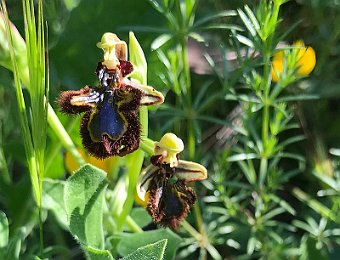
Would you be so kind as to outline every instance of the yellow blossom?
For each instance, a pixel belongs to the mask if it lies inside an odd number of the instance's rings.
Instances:
[[[297,57],[296,59],[297,74],[300,76],[306,76],[310,74],[314,68],[316,64],[316,57],[314,49],[311,47],[305,47],[304,41],[300,40],[299,41],[294,42],[293,47],[297,47],[298,49],[296,53]],[[272,65],[271,71],[272,79],[273,82],[277,82],[279,79],[280,74],[282,74],[284,68],[285,54],[284,56],[285,52],[281,50],[274,55]]]
[[[85,161],[103,170],[109,174],[112,169],[113,165],[117,162],[118,158],[119,157],[112,157],[102,160],[89,155],[84,153],[84,151],[80,149],[78,149],[79,152],[82,156]],[[74,159],[72,155],[68,152],[66,152],[64,160],[67,171],[72,174],[74,172],[80,168],[80,166]]]

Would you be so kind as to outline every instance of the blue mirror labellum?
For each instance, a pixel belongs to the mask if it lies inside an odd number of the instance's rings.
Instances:
[[[69,114],[74,114],[85,113],[81,122],[80,131],[83,145],[92,156],[101,159],[116,155],[123,156],[134,151],[139,148],[140,136],[139,107],[143,105],[150,105],[163,103],[164,99],[163,95],[151,87],[138,84],[127,79],[126,76],[132,72],[133,68],[132,64],[128,61],[124,60],[119,60],[119,64],[114,68],[107,68],[104,62],[99,62],[96,71],[98,77],[99,85],[95,87],[87,86],[77,91],[65,91],[61,93],[57,101],[62,112]]]

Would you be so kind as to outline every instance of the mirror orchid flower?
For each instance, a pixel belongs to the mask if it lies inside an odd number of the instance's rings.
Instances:
[[[81,122],[80,131],[83,145],[92,156],[101,159],[116,155],[123,156],[134,151],[139,147],[140,137],[140,124],[138,114],[140,106],[153,105],[163,103],[164,99],[163,95],[152,87],[139,84],[130,80],[126,77],[133,71],[133,66],[127,59],[127,46],[125,42],[120,40],[114,33],[105,33],[96,47],[102,48],[104,52],[104,60],[97,63],[96,73],[99,82],[99,86],[86,86],[79,90],[62,92],[57,101],[61,111],[67,114],[77,114],[84,113]]]
[[[180,221],[184,219],[190,211],[190,207],[194,204],[197,198],[195,192],[192,188],[187,186],[187,183],[207,178],[207,171],[205,167],[197,163],[181,160],[179,158],[179,154],[184,148],[182,140],[172,133],[167,133],[162,137],[160,141],[155,143],[154,154],[150,159],[151,164],[144,169],[139,177],[137,188],[137,194],[140,200],[146,204],[146,208],[153,220],[163,226],[177,230]]]

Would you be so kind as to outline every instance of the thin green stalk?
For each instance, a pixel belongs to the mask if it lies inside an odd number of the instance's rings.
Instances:
[[[44,172],[44,155],[46,143],[47,115],[47,101],[44,94],[48,94],[48,83],[46,86],[45,75],[46,75],[45,52],[42,1],[38,1],[38,21],[35,16],[34,4],[32,0],[22,0],[25,25],[25,29],[27,64],[29,75],[26,83],[30,86],[29,90],[30,96],[30,104],[29,111],[31,125],[29,125],[27,114],[27,110],[20,80],[20,73],[18,67],[18,59],[21,57],[16,57],[12,31],[9,20],[5,2],[2,0],[1,10],[4,14],[7,37],[9,45],[9,49],[12,65],[18,106],[21,126],[29,171],[35,199],[39,212],[40,242],[40,253],[43,258],[43,224],[41,215],[42,205],[42,180]]]
[[[130,228],[133,232],[138,233],[142,233],[143,231],[135,221],[128,215],[125,221],[125,222]]]
[[[187,128],[188,134],[188,146],[189,160],[194,160],[195,157],[196,143],[195,135],[193,125],[192,120],[189,120],[188,123],[188,130]]]
[[[140,145],[140,149],[144,151],[146,153],[150,155],[154,154],[154,146],[152,142],[152,144],[149,142],[147,142],[151,139],[146,140],[142,139]]]
[[[263,159],[262,157],[260,161],[260,165],[259,182],[259,188],[262,189],[267,175],[268,167],[268,160],[265,156]]]
[[[188,57],[187,38],[188,37],[184,36],[181,39],[181,55],[183,66],[183,68],[186,86],[185,87],[185,91],[184,93],[187,97],[187,101],[190,102],[189,106],[190,105],[191,106],[191,98],[192,100],[191,91],[191,83],[190,70]]]
[[[202,214],[200,208],[199,203],[195,203],[193,207],[194,211],[194,214],[196,222],[198,229],[201,233],[202,235],[204,231],[204,226]]]
[[[44,246],[43,241],[42,199],[42,181],[44,173],[44,165],[47,131],[47,105],[49,90],[49,85],[46,81],[45,45],[45,33],[44,31],[42,1],[38,1],[37,19],[35,13],[34,2],[31,0],[22,0],[23,5],[25,26],[26,51],[27,53],[27,61],[29,72],[30,113],[31,125],[30,137],[32,141],[33,147],[32,166],[29,168],[34,168],[33,176],[35,174],[38,182],[37,184],[36,199],[39,212],[40,255],[43,257],[43,250]]]
[[[55,160],[57,155],[59,154],[61,149],[63,146],[64,145],[60,142],[59,142],[52,147],[51,146],[50,152],[47,154],[45,162],[45,172],[48,172],[52,164]],[[67,128],[67,132],[73,132],[71,131],[75,128],[74,127],[78,126],[79,122],[76,120],[72,120],[70,124],[69,124]],[[75,156],[79,156],[78,155],[81,157],[81,156],[79,153]],[[74,158],[74,155],[72,155],[73,156]]]
[[[263,59],[264,63],[263,86],[263,103],[262,134],[262,138],[263,150],[261,156],[260,167],[259,186],[261,189],[265,181],[268,169],[268,159],[271,155],[269,153],[268,146],[270,135],[269,136],[270,113],[270,109],[272,100],[270,100],[270,92],[271,82],[270,78],[271,68],[271,52],[273,36],[273,33],[268,36],[268,37],[263,43]],[[274,7],[273,11],[271,15],[271,21],[277,23],[278,16],[279,12],[280,4],[278,1],[274,1]]]
[[[181,222],[181,226],[197,241],[200,246],[200,259],[207,259],[207,251],[208,251],[210,255],[214,257],[214,259],[222,259],[217,249],[212,245],[210,243],[206,234],[203,234],[199,232],[193,227],[185,220]]]
[[[71,154],[79,165],[84,165],[85,163],[84,159],[83,158],[77,149],[64,127],[61,123],[55,112],[50,104],[48,106],[48,118],[47,118],[49,125],[57,136],[62,144]]]
[[[139,174],[141,170],[144,159],[144,152],[140,149],[131,154],[126,157],[128,161],[127,165],[129,181],[128,191],[126,200],[124,204],[123,209],[117,220],[117,225],[118,231],[121,231],[123,225],[126,220],[128,215],[132,208],[134,200],[134,196],[136,191],[136,187]],[[141,84],[146,85],[147,83],[147,65],[145,57],[143,51],[140,46],[137,40],[132,32],[130,32],[129,37],[129,44],[130,60],[135,67],[135,69],[138,73],[134,74],[133,78],[141,83]],[[147,107],[142,107],[140,110],[140,114],[141,136],[147,139],[148,133],[148,111]]]
[[[181,220],[181,225],[188,233],[189,234],[198,241],[201,241],[202,239],[202,235],[193,227],[185,220],[183,220],[182,222]]]
[[[122,229],[128,215],[132,208],[134,201],[134,196],[136,191],[136,187],[139,174],[141,170],[142,165],[144,158],[144,152],[140,150],[138,150],[133,153],[126,156],[128,173],[127,171],[129,181],[127,195],[122,211],[118,217],[117,220],[117,228],[119,233]]]
[[[183,34],[180,40],[181,50],[181,54],[183,69],[185,80],[185,87],[184,91],[186,106],[192,112],[192,104],[191,81],[191,77],[188,56],[187,39],[187,35],[184,35],[185,30],[183,20],[181,24],[181,22],[178,23],[182,25],[182,32]],[[188,147],[189,159],[192,160],[195,158],[196,142],[194,130],[192,121],[190,119],[187,130],[188,142]],[[202,214],[198,202],[193,206],[195,219],[199,231],[200,231],[201,235],[205,236]],[[178,14],[181,18],[181,10],[178,4]],[[206,250],[203,247],[202,250]],[[185,20],[185,17],[182,18]]]
[[[3,179],[6,184],[10,184],[11,183],[11,179],[8,169],[6,160],[2,147],[0,149],[1,170],[3,175]]]

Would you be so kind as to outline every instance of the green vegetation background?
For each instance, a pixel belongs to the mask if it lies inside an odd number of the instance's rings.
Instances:
[[[287,44],[302,38],[306,45],[314,48],[317,58],[316,67],[310,76],[289,86],[288,93],[314,95],[318,99],[298,101],[288,104],[287,110],[299,128],[279,136],[284,140],[292,136],[304,135],[305,139],[289,146],[288,151],[300,155],[303,159],[296,163],[296,158],[283,160],[273,176],[279,179],[294,167],[300,169],[284,181],[268,180],[264,200],[275,201],[273,197],[282,199],[278,204],[288,212],[274,211],[273,216],[264,214],[267,223],[256,223],[256,198],[258,190],[251,190],[240,168],[227,159],[232,154],[247,154],[247,148],[234,150],[238,137],[232,136],[217,141],[213,135],[234,119],[230,114],[239,105],[238,101],[227,101],[223,98],[207,104],[203,111],[210,118],[201,121],[195,125],[195,150],[194,160],[208,166],[209,179],[196,187],[206,235],[214,250],[183,229],[178,235],[168,230],[163,230],[154,237],[168,239],[168,257],[177,252],[177,259],[213,258],[218,259],[232,257],[243,259],[337,259],[340,254],[340,231],[339,227],[340,183],[339,167],[340,145],[340,102],[339,69],[340,35],[340,3],[336,0],[295,0],[282,4],[280,12],[281,21],[277,27],[277,35],[282,34],[295,25],[294,29],[283,39]],[[188,102],[179,99],[174,90],[164,79],[167,71],[156,52],[151,50],[151,45],[160,33],[171,31],[171,26],[162,15],[153,8],[149,1],[94,0],[44,0],[44,10],[49,30],[50,98],[52,105],[60,91],[81,88],[87,84],[96,84],[95,67],[103,52],[94,46],[105,32],[113,32],[128,43],[128,32],[133,30],[144,51],[148,64],[148,83],[166,94],[166,105],[183,109],[185,116],[176,118],[165,109],[150,112],[149,137],[157,141],[167,131],[172,131],[183,138],[185,145],[189,142],[185,126],[187,117],[192,116],[185,106],[178,106],[178,102]],[[26,165],[15,94],[12,85],[12,73],[0,67],[0,104],[1,156],[7,163],[1,163],[0,171],[9,171],[13,184],[7,185],[3,179],[0,183],[0,210],[6,213],[9,223],[12,246],[24,260],[39,254],[38,214],[36,209]],[[261,63],[246,63],[241,72],[237,69],[238,63],[232,58],[223,63],[224,54],[237,52],[230,28],[225,29],[218,25],[235,25],[245,28],[239,16],[217,18],[215,25],[196,32],[206,41],[197,45],[202,53],[207,51],[214,61],[218,72],[226,68],[223,75],[210,69],[210,65],[203,56],[198,62],[205,74],[197,73],[197,68],[191,71],[192,102],[198,97],[203,102],[219,92],[221,87],[232,88],[244,93],[242,86],[245,82],[241,75],[245,70],[260,69]],[[80,259],[84,256],[80,247],[66,229],[64,222],[46,211],[44,226],[45,254],[56,259]],[[52,131],[48,130],[46,157],[47,164],[45,177],[64,180],[69,177],[64,162],[65,151]],[[263,1],[241,1],[208,0],[197,3],[196,19],[222,11],[243,9],[246,4],[253,10]],[[126,234],[106,238],[110,249],[116,256],[127,255],[133,251],[123,238]],[[23,17],[21,0],[10,0],[7,4],[11,20],[23,35]],[[79,117],[71,118],[59,115],[76,145],[82,147],[78,131]],[[137,206],[131,214],[141,227],[150,221]],[[262,203],[268,206],[263,212],[269,213],[276,208],[271,204]],[[167,43],[161,50],[166,53],[175,47]],[[113,190],[118,179],[116,175],[108,186]],[[195,217],[192,213],[187,219],[195,228]],[[257,129],[259,116],[250,120]],[[56,182],[47,184],[56,189],[60,188]],[[189,152],[183,154],[183,158],[193,157]],[[206,93],[197,94],[208,85]],[[6,218],[1,215],[0,222],[5,224]],[[156,229],[155,225],[150,224],[146,229]],[[145,245],[154,242],[151,238]],[[130,239],[137,242],[139,237]]]

